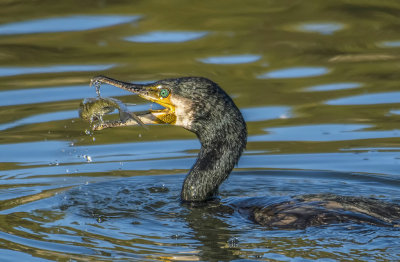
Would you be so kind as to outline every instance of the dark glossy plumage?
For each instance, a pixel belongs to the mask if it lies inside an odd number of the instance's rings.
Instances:
[[[182,200],[187,201],[203,201],[213,197],[217,192],[219,186],[228,176],[238,161],[246,145],[247,139],[247,133],[246,124],[241,113],[232,100],[217,84],[205,78],[192,77],[169,80],[165,80],[161,81],[165,87],[165,82],[173,81],[173,90],[176,94],[189,99],[193,102],[188,113],[192,115],[193,121],[188,129],[196,134],[200,141],[202,146],[197,161],[191,169],[184,182],[181,195]]]

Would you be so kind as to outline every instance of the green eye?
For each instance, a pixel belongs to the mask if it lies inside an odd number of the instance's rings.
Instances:
[[[160,90],[159,95],[159,96],[163,98],[167,98],[169,96],[170,92],[168,89],[164,88]]]

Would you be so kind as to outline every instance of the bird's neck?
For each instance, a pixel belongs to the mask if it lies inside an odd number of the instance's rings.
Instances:
[[[212,125],[210,130],[203,130],[197,133],[199,139],[201,143],[201,149],[197,160],[191,169],[183,184],[181,195],[182,201],[205,201],[212,198],[217,194],[220,184],[227,178],[234,167],[237,163],[246,145],[247,135],[246,125],[239,111],[240,119],[236,119],[228,122],[228,124],[216,126]]]

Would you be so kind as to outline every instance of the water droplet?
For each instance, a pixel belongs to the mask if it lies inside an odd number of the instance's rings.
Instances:
[[[92,160],[91,156],[87,155],[83,155],[83,158],[86,159],[87,162],[92,162]]]
[[[228,240],[228,244],[230,248],[234,247],[238,247],[239,245],[239,239],[236,237],[234,237]]]
[[[59,164],[58,160],[56,160],[54,161],[49,163],[49,166],[58,166]]]
[[[91,86],[92,84],[96,89],[96,93],[99,98],[100,96],[100,90],[101,82],[99,81],[93,81],[95,82],[91,82]]]

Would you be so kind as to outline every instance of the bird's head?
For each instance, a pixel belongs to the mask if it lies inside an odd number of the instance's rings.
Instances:
[[[234,129],[239,124],[245,125],[242,116],[240,112],[230,97],[215,83],[207,78],[199,77],[183,77],[181,78],[167,79],[147,84],[133,84],[127,83],[119,84],[118,87],[137,94],[144,99],[154,102],[165,108],[150,111],[153,116],[153,124],[168,124],[181,126],[195,133],[199,136],[203,134],[211,135],[211,132],[215,133],[223,127],[226,128],[226,124],[232,124]],[[103,77],[95,77],[100,81],[115,84],[109,81],[104,81]]]

